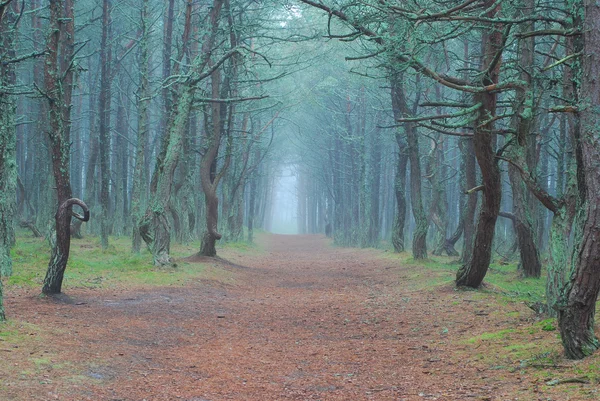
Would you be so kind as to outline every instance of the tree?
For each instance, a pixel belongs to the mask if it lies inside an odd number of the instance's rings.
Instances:
[[[140,12],[140,28],[141,32],[140,37],[138,62],[139,68],[139,85],[137,97],[138,118],[137,131],[137,142],[134,173],[132,185],[131,206],[132,238],[132,252],[139,253],[141,246],[141,237],[138,224],[142,216],[142,206],[144,190],[144,161],[148,131],[148,108],[151,97],[149,79],[149,0],[144,0]]]
[[[102,7],[102,34],[100,52],[100,65],[101,75],[100,79],[99,112],[99,142],[100,164],[100,204],[101,208],[100,227],[101,247],[106,250],[108,246],[109,222],[109,206],[110,166],[109,155],[111,110],[112,58],[111,0],[103,0]]]
[[[50,0],[50,33],[46,46],[46,60],[44,73],[45,81],[44,94],[49,105],[49,125],[47,133],[51,147],[53,174],[56,187],[58,203],[55,218],[55,237],[51,241],[52,253],[43,285],[42,292],[48,295],[57,294],[61,292],[64,273],[69,255],[71,238],[70,233],[71,218],[75,217],[84,221],[89,220],[89,209],[81,200],[72,198],[71,193],[69,166],[70,156],[70,121],[71,99],[73,87],[73,60],[75,37],[75,24],[73,10],[73,0]],[[84,211],[84,215],[80,215],[71,211],[74,205],[80,206]]]
[[[574,359],[580,359],[590,355],[600,347],[600,343],[594,332],[594,322],[596,303],[600,289],[600,209],[597,204],[600,192],[600,135],[600,83],[597,78],[600,74],[600,7],[595,1],[583,0],[582,36],[583,48],[580,101],[578,108],[578,114],[581,121],[581,138],[576,142],[577,165],[579,189],[578,214],[577,219],[579,224],[575,235],[575,249],[573,259],[573,268],[570,279],[564,291],[563,304],[559,306],[558,318],[562,341],[567,357]]]
[[[10,256],[10,250],[15,242],[13,223],[16,207],[16,183],[17,179],[15,119],[16,105],[13,93],[16,80],[14,64],[10,62],[6,63],[4,61],[14,59],[15,53],[17,11],[15,2],[11,5],[11,0],[0,4],[0,57],[3,61],[0,65],[0,322],[6,318],[3,306],[3,293],[1,277],[12,274],[12,260]]]
[[[200,52],[195,58],[188,72],[177,86],[177,95],[173,105],[173,115],[169,120],[166,134],[163,140],[164,152],[164,158],[158,160],[155,169],[156,186],[153,186],[147,209],[140,223],[140,234],[152,252],[155,266],[172,265],[170,254],[170,228],[168,219],[174,175],[179,159],[184,136],[194,101],[194,95],[198,87],[199,83],[215,74],[224,62],[239,50],[234,48],[217,60],[212,60],[212,56],[220,22],[220,15],[224,0],[214,0],[207,17],[209,29],[204,35]],[[190,32],[188,27],[184,32]]]

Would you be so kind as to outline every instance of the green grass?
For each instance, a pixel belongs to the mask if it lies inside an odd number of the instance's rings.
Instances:
[[[495,332],[487,332],[475,337],[470,338],[465,342],[472,344],[478,343],[483,341],[487,341],[502,340],[509,339],[510,334],[516,333],[514,329],[506,329]]]
[[[110,238],[108,250],[102,250],[98,237],[87,236],[83,239],[73,239],[71,243],[71,252],[65,273],[64,284],[65,288],[83,287],[88,288],[102,288],[118,286],[158,286],[183,285],[191,281],[204,279],[228,282],[234,281],[232,274],[213,263],[191,263],[183,259],[196,253],[200,247],[199,242],[184,245],[172,243],[171,253],[176,263],[174,267],[162,268],[153,266],[151,253],[145,247],[140,254],[131,254],[130,249],[131,243],[128,237]],[[35,288],[42,285],[50,255],[50,249],[46,240],[32,237],[24,232],[19,232],[16,244],[11,253],[13,260],[13,275],[5,279],[8,292],[11,286]],[[245,243],[229,243],[218,249],[243,254],[261,251],[256,245]]]

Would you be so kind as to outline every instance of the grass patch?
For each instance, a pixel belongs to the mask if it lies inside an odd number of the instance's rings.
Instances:
[[[512,329],[507,329],[494,332],[489,332],[467,339],[466,342],[470,344],[473,344],[481,342],[488,341],[505,340],[509,338],[509,335],[515,333],[516,330]]]
[[[214,280],[229,283],[233,281],[233,274],[215,263],[191,263],[183,259],[199,251],[200,241],[185,244],[172,244],[171,253],[176,263],[174,267],[163,268],[153,266],[151,253],[145,247],[139,255],[130,252],[131,242],[129,237],[110,237],[109,242],[110,246],[105,251],[101,249],[99,238],[87,236],[83,239],[72,239],[69,261],[65,272],[64,287],[104,288],[119,286],[160,286],[183,285],[195,280]],[[16,244],[12,251],[13,263],[13,275],[6,279],[7,291],[12,287],[41,287],[50,257],[50,248],[46,240],[32,237],[24,232],[19,232]],[[242,242],[226,244],[220,248],[225,252],[233,252],[238,254],[257,253],[261,251],[257,245]]]

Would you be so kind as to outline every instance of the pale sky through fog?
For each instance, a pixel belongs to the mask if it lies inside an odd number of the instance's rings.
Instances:
[[[297,199],[296,190],[297,180],[292,167],[286,165],[276,183],[273,211],[272,227],[271,232],[279,234],[298,234],[297,223]]]

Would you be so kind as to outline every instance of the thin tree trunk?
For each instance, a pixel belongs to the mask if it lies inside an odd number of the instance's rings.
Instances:
[[[101,208],[100,229],[101,246],[104,251],[108,248],[109,220],[109,204],[110,164],[109,160],[110,130],[111,100],[111,74],[112,54],[110,42],[111,19],[110,12],[111,7],[110,0],[103,0],[102,35],[100,53],[101,76],[100,81],[99,110],[99,142],[100,164],[100,204]]]

